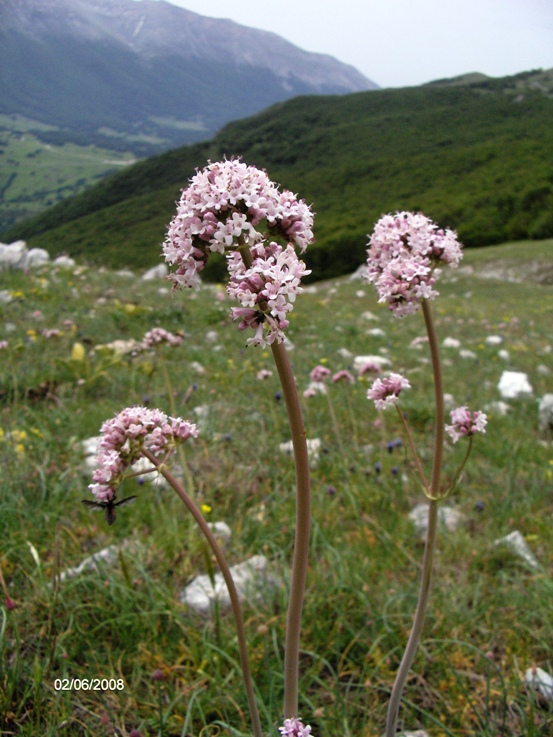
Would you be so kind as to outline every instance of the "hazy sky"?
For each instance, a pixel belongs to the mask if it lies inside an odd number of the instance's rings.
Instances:
[[[497,77],[537,68],[553,68],[553,0],[231,0],[169,0],[174,4],[203,15],[231,19],[241,24],[274,32],[305,50],[326,53],[352,65],[382,87],[394,87],[416,85],[436,79],[476,71]]]

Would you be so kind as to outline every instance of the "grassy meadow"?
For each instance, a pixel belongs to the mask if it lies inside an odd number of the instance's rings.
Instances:
[[[120,510],[112,527],[80,503],[91,496],[81,443],[123,407],[144,403],[171,412],[163,366],[169,372],[177,414],[200,423],[200,438],[184,446],[195,497],[209,521],[226,521],[233,533],[226,549],[231,565],[262,553],[285,586],[244,608],[253,671],[265,733],[277,737],[281,721],[283,648],[294,519],[294,472],[292,459],[280,452],[278,444],[289,439],[288,421],[270,351],[246,346],[246,337],[228,317],[230,305],[222,287],[206,284],[199,292],[171,293],[167,283],[83,265],[0,274],[0,370],[0,568],[15,609],[6,607],[0,590],[0,734],[45,737],[128,735],[133,728],[150,737],[246,737],[249,733],[232,616],[221,611],[208,618],[192,613],[177,597],[194,575],[214,570],[202,540],[174,492],[129,478],[120,495],[137,494],[137,502]],[[458,338],[460,348],[443,348],[445,391],[473,409],[489,408],[487,434],[475,438],[473,453],[449,504],[464,514],[457,531],[440,531],[432,596],[420,648],[406,688],[400,716],[401,729],[423,729],[432,737],[533,737],[553,735],[553,706],[524,687],[524,672],[533,665],[553,673],[553,527],[553,444],[538,428],[536,399],[553,390],[553,339],[552,334],[553,240],[518,243],[467,251],[460,269],[444,276],[434,308],[440,339]],[[302,643],[299,713],[317,737],[381,737],[389,695],[410,627],[417,598],[422,542],[407,514],[423,500],[399,419],[393,411],[380,417],[366,396],[370,378],[329,386],[329,394],[302,399],[308,438],[321,438],[321,459],[312,472],[312,536]],[[355,355],[382,355],[411,380],[412,390],[402,394],[402,404],[426,464],[430,464],[433,390],[431,369],[421,313],[398,321],[376,302],[375,291],[363,281],[342,277],[310,285],[296,301],[288,333],[294,347],[289,354],[301,393],[315,364],[351,371]],[[116,340],[139,340],[155,325],[186,335],[182,346],[163,350],[163,360],[149,353],[121,354],[102,346]],[[535,396],[508,402],[506,415],[499,412],[497,383],[504,369],[527,372]],[[113,543],[120,546],[115,561],[62,582],[59,574]],[[496,540],[519,529],[540,564],[535,570]],[[56,690],[56,679],[113,679],[124,688]],[[445,455],[445,474],[454,472],[464,448],[449,445]],[[500,346],[485,342],[489,334],[502,337]],[[274,371],[265,381],[256,377],[263,368]]]

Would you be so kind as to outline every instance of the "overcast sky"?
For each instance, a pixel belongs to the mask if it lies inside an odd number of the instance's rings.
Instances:
[[[206,16],[231,19],[241,24],[274,32],[305,50],[329,54],[352,65],[381,87],[397,87],[421,84],[436,79],[477,71],[496,77],[537,68],[553,68],[553,0],[231,0],[169,0],[174,4]]]

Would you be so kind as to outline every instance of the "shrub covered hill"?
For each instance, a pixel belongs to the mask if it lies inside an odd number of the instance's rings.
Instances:
[[[304,257],[318,279],[351,272],[365,259],[366,235],[381,214],[399,209],[420,210],[442,225],[455,228],[466,246],[480,246],[521,239],[538,239],[553,236],[553,71],[540,70],[500,79],[472,75],[413,88],[377,90],[344,96],[300,97],[274,106],[249,118],[228,124],[210,141],[179,148],[140,162],[0,235],[4,242],[25,238],[31,247],[43,247],[53,255],[64,252],[99,265],[146,267],[158,262],[166,225],[173,215],[177,198],[196,168],[226,156],[242,156],[247,163],[266,168],[271,178],[305,198],[316,212],[315,243]]]

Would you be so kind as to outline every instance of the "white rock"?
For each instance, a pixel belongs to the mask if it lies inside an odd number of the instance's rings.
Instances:
[[[85,458],[85,464],[90,470],[94,470],[96,467],[96,456],[98,452],[100,442],[102,438],[101,436],[93,436],[81,441],[81,445]]]
[[[218,521],[211,523],[206,523],[220,543],[226,544],[230,541],[232,534],[231,530],[227,523],[223,521]]]
[[[321,440],[317,438],[306,440],[310,467],[315,468],[319,462],[320,456]],[[291,441],[280,443],[279,448],[281,452],[291,456],[293,455],[293,442]]]
[[[504,371],[501,376],[500,380],[498,384],[498,389],[503,399],[515,399],[525,396],[529,396],[533,394],[533,389],[529,382],[527,374],[522,372],[508,371]]]
[[[352,352],[348,350],[349,349],[342,347],[344,348],[340,348],[337,352],[340,356],[346,360],[350,360],[353,356]]]
[[[356,271],[349,275],[349,280],[357,280],[365,278],[368,272],[368,267],[366,263],[362,263],[356,270]]]
[[[372,363],[382,368],[386,367],[391,365],[391,360],[387,358],[380,355],[369,355],[365,356],[356,356],[353,361],[353,366],[355,371],[359,371],[367,364]]]
[[[240,601],[248,600],[263,603],[268,593],[273,591],[281,585],[280,579],[269,570],[267,558],[260,555],[256,555],[244,562],[231,567],[231,573]],[[230,599],[225,581],[221,573],[215,573],[213,584],[208,574],[198,575],[184,590],[178,598],[192,609],[201,614],[209,614],[216,601],[222,609],[228,609],[230,605]]]
[[[461,349],[459,353],[460,357],[464,359],[477,359],[478,357],[476,353],[468,349]]]
[[[206,374],[206,370],[203,366],[202,364],[197,361],[194,361],[190,363],[190,367],[196,374],[200,375],[204,375]]]
[[[505,349],[502,349],[498,351],[498,357],[502,359],[502,360],[509,361],[510,359],[510,355],[509,351]]]
[[[405,731],[400,733],[395,737],[429,737],[428,733],[426,731],[422,730],[418,730],[414,731]]]
[[[367,331],[367,334],[377,337],[385,337],[386,334],[384,330],[380,328],[374,328]]]
[[[218,334],[216,331],[212,330],[207,333],[206,332],[205,339],[207,342],[216,342],[218,339]]]
[[[539,375],[546,376],[550,374],[551,372],[550,368],[546,365],[544,364],[540,364],[536,366],[536,371]]]
[[[486,337],[485,342],[486,344],[491,346],[495,346],[499,345],[503,343],[503,337],[496,335],[490,335]]]
[[[9,290],[0,290],[0,303],[5,304],[6,304],[10,303],[13,299],[13,298]]]
[[[524,677],[525,683],[536,691],[549,701],[553,701],[553,677],[548,673],[540,668],[532,667],[527,670]]]
[[[539,427],[540,431],[544,432],[547,430],[553,430],[553,394],[548,393],[541,398],[538,409],[539,417]]]
[[[501,401],[497,401],[489,403],[484,406],[484,410],[492,414],[496,414],[500,416],[504,416],[508,413],[511,408],[507,403],[500,400]]]
[[[53,260],[52,265],[61,268],[72,268],[76,266],[76,263],[74,259],[66,255],[60,255]]]
[[[142,275],[141,279],[144,281],[152,281],[157,279],[161,279],[166,277],[168,273],[168,268],[165,263],[161,263],[156,266],[148,270]]]
[[[447,337],[442,341],[442,346],[448,348],[460,348],[461,343],[458,339],[451,337]]]
[[[25,261],[25,268],[34,268],[42,266],[45,264],[50,262],[50,256],[48,252],[44,249],[34,248],[29,250],[26,256]]]
[[[63,571],[60,575],[60,582],[62,583],[67,580],[73,579],[82,573],[87,570],[99,570],[99,563],[110,565],[116,562],[119,550],[121,549],[121,545],[111,545],[86,558],[77,566]]]
[[[369,311],[365,311],[360,315],[361,319],[371,321],[379,321],[379,318],[371,312]]]
[[[116,275],[123,278],[134,278],[134,274],[131,270],[127,269],[121,269],[116,272]]]
[[[493,545],[506,545],[515,553],[529,564],[532,568],[538,568],[539,564],[537,560],[530,550],[521,532],[517,530],[515,530],[506,536],[495,541]]]
[[[9,245],[0,243],[0,271],[4,268],[25,268],[25,262],[28,251],[25,241],[17,241]]]
[[[439,523],[445,526],[446,530],[450,532],[455,531],[464,519],[464,515],[455,508],[441,505],[438,509],[438,517]],[[408,516],[413,523],[418,533],[424,537],[426,534],[428,523],[428,513],[429,505],[426,503],[420,503],[411,510]]]

